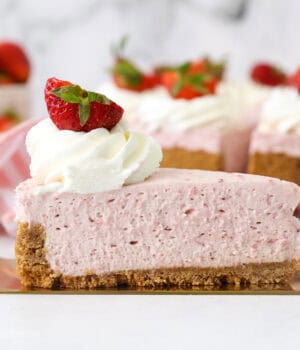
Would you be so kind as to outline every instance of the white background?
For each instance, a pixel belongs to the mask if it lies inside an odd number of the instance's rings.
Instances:
[[[246,350],[291,350],[300,348],[299,328],[300,310],[299,297],[295,296],[141,296],[88,296],[6,295],[0,295],[0,346],[2,350],[33,349],[91,350],[96,349],[137,349],[141,350],[154,349],[195,349],[211,350],[215,349]]]
[[[246,77],[250,63],[258,59],[269,59],[290,70],[294,70],[300,63],[300,48],[299,44],[300,26],[299,16],[300,12],[300,0],[294,0],[0,0],[0,39],[15,39],[24,44],[32,60],[33,70],[32,82],[35,116],[41,116],[45,111],[42,95],[42,89],[46,79],[50,76],[69,79],[84,85],[88,88],[95,88],[103,80],[112,60],[109,48],[111,43],[117,41],[123,34],[129,34],[130,38],[127,54],[143,65],[194,58],[206,53],[216,58],[227,57],[229,64],[229,77]]]

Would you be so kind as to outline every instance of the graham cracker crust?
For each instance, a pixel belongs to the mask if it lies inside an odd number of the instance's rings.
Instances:
[[[29,288],[66,289],[93,289],[123,287],[164,288],[174,287],[187,288],[199,286],[224,286],[228,285],[243,286],[249,286],[254,285],[261,286],[265,284],[276,284],[287,285],[292,278],[296,267],[296,262],[292,261],[258,264],[247,264],[234,267],[210,268],[182,268],[147,270],[142,270],[120,271],[102,275],[98,275],[92,272],[88,272],[83,276],[65,276],[59,272],[52,270],[47,262],[45,244],[46,233],[42,225],[36,224],[30,227],[28,223],[19,223],[16,241],[16,252],[17,272],[21,279],[22,285]]]
[[[192,151],[181,148],[174,148],[170,149],[163,149],[163,158],[161,163],[161,167],[173,168],[188,169],[196,169],[213,170],[217,171],[223,169],[222,158],[220,154],[214,154],[199,150],[200,151]]]
[[[285,154],[277,153],[279,154],[272,154],[256,153],[251,155],[249,161],[249,165],[248,169],[249,173],[262,175],[274,177],[284,180],[294,182],[300,186],[300,158],[291,157]]]

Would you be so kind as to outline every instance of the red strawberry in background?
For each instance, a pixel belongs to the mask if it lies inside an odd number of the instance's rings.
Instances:
[[[188,71],[191,75],[199,73],[205,73],[213,75],[216,79],[222,79],[224,72],[225,68],[225,64],[223,61],[219,62],[215,62],[210,59],[210,58],[206,57],[201,59],[194,61],[190,63],[190,66]]]
[[[124,111],[121,107],[109,99],[104,95],[82,89],[79,85],[75,85],[67,81],[63,81],[55,78],[49,78],[46,83],[45,92],[45,99],[50,117],[56,126],[61,130],[88,131],[98,128],[105,128],[109,130],[113,128],[121,119]]]
[[[146,90],[151,89],[159,84],[159,80],[158,76],[154,73],[145,73],[138,68],[133,62],[128,59],[124,57],[123,52],[129,38],[125,37],[121,38],[120,42],[112,47],[112,51],[115,58],[115,63],[111,70],[113,79],[116,85],[120,88],[138,92],[141,92]]]
[[[177,98],[181,98],[189,100],[199,96],[202,96],[204,94],[200,91],[197,91],[191,84],[187,83],[184,82],[179,72],[175,71],[169,71],[162,73],[161,78],[162,85],[164,85],[169,92],[172,97]]]
[[[8,76],[15,82],[20,83],[24,83],[28,80],[30,72],[30,64],[28,59],[23,49],[18,45],[14,43],[10,42],[0,42],[0,71],[4,73]]]
[[[284,72],[279,68],[271,64],[267,63],[259,63],[255,65],[252,68],[250,73],[252,80],[263,85],[272,86],[276,86],[285,85],[287,81],[287,76],[285,72]]]
[[[14,83],[14,81],[7,73],[3,72],[0,71],[0,85],[8,85]]]
[[[0,132],[6,131],[14,126],[18,123],[20,119],[19,118],[13,111],[9,110],[6,111],[0,114]]]
[[[296,88],[297,88],[297,89],[300,94],[300,67],[299,67],[294,74],[291,75],[288,79],[288,85],[292,86]]]
[[[10,119],[5,116],[0,115],[0,132],[6,131],[7,130],[14,126],[14,122]]]
[[[158,85],[159,81],[155,74],[146,74],[141,71],[129,60],[124,58],[118,57],[112,69],[113,78],[116,85],[120,88],[126,89],[134,91],[141,92],[154,87]]]
[[[223,73],[223,67],[221,72],[216,73],[209,67],[205,61],[189,62],[182,65],[168,70],[167,68],[160,71],[161,84],[166,87],[171,96],[175,98],[181,98],[189,100],[193,98],[215,93],[218,84]]]

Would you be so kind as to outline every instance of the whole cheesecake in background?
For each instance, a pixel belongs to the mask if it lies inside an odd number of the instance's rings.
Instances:
[[[217,170],[242,171],[246,169],[247,144],[250,123],[242,123],[235,113],[226,96],[221,96],[217,92],[217,87],[223,75],[224,65],[205,58],[194,62],[190,62],[177,66],[163,66],[155,69],[157,79],[156,83],[140,89],[127,88],[132,77],[125,74],[129,69],[122,75],[120,71],[116,70],[118,66],[118,60],[113,70],[114,83],[101,85],[101,90],[124,106],[126,116],[132,129],[144,131],[154,137],[162,145],[164,157],[161,166],[166,167]],[[126,79],[130,81],[126,85],[118,83]]]
[[[291,181],[300,185],[300,96],[296,90],[289,88],[282,88],[274,90],[263,106],[261,117],[256,130],[252,136],[250,152],[249,172],[251,173],[277,177],[281,179]]]
[[[216,285],[233,284],[239,285],[275,283],[288,283],[294,273],[296,261],[299,257],[297,245],[300,229],[300,221],[293,215],[300,200],[300,188],[294,184],[266,177],[196,170],[158,169],[162,154],[159,146],[152,138],[141,133],[128,130],[122,119],[122,108],[104,96],[83,90],[79,86],[52,78],[47,83],[45,93],[50,119],[44,120],[31,129],[27,137],[27,146],[31,159],[31,178],[17,187],[17,211],[18,231],[16,243],[17,269],[24,286],[59,289],[64,288],[93,288],[127,286],[151,287]]]
[[[251,83],[221,82],[217,88],[216,93],[194,98],[190,100],[172,98],[163,86],[140,92],[127,91],[119,88],[112,83],[105,83],[98,89],[125,106],[125,114],[131,129],[143,131],[156,139],[163,148],[164,159],[162,163],[163,167],[185,168],[242,172],[246,171],[248,162],[248,152],[251,133],[255,126],[260,107],[269,93],[270,89]]]
[[[162,162],[162,167],[215,170],[240,171],[245,170],[245,157],[247,150],[244,144],[245,138],[239,136],[248,134],[250,125],[243,125],[233,112],[224,97],[217,94],[213,94],[188,100],[171,98],[163,88],[157,88],[156,90],[143,96],[137,112],[138,117],[131,119],[130,124],[134,129],[141,130],[149,134],[157,140],[163,149],[164,158]]]
[[[256,124],[261,106],[271,91],[268,76],[264,73],[261,79],[261,70],[254,74],[257,81],[251,82],[233,82],[223,81],[224,64],[212,61],[206,57],[197,61],[192,61],[176,66],[163,66],[155,69],[158,79],[156,83],[151,85],[147,88],[144,83],[141,89],[129,87],[132,76],[126,76],[127,69],[123,76],[119,70],[116,76],[117,61],[112,71],[113,82],[104,84],[99,89],[125,107],[125,115],[132,129],[142,131],[154,137],[162,147],[164,156],[161,166],[166,167],[214,170],[223,170],[233,172],[243,172],[247,171],[249,145],[251,134]],[[142,73],[138,71],[142,83]],[[129,82],[125,85],[126,77]]]
[[[293,108],[285,102],[286,97],[280,97],[276,91],[280,88],[290,92],[286,94],[294,95],[291,99],[298,100],[297,91],[300,85],[300,69],[290,76],[281,69],[270,63],[260,62],[254,65],[249,74],[250,80],[243,82],[222,80],[222,67],[206,58],[195,62],[189,62],[178,67],[163,66],[155,70],[159,78],[158,83],[141,89],[133,89],[118,83],[114,76],[114,83],[108,83],[102,86],[104,92],[125,106],[125,114],[132,129],[140,130],[154,137],[162,147],[164,156],[161,166],[166,167],[215,170],[223,170],[233,172],[246,172],[277,177],[299,183],[298,142],[296,133],[299,113],[295,109],[295,103],[291,101]],[[277,116],[266,116],[264,104],[277,106],[279,110],[269,112]],[[281,119],[277,132],[271,124],[270,120]],[[205,79],[207,74],[215,79],[210,87]],[[284,118],[289,118],[289,126],[285,125]],[[291,130],[282,132],[287,126]],[[196,84],[190,81],[196,77]],[[276,161],[271,159],[276,153]],[[219,75],[214,75],[214,68]],[[273,101],[268,103],[269,98]]]

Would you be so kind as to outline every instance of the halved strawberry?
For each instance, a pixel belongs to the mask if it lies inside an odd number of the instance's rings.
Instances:
[[[252,80],[263,85],[272,86],[274,86],[285,85],[287,81],[287,76],[285,72],[279,68],[271,64],[262,62],[257,64],[253,66],[250,73]]]
[[[300,67],[299,67],[294,74],[291,75],[288,79],[288,85],[293,86],[297,89],[300,94]]]
[[[121,119],[124,111],[121,107],[109,99],[104,95],[82,89],[79,85],[75,85],[67,81],[63,81],[55,78],[49,78],[46,83],[45,92],[45,99],[50,117],[56,126],[61,130],[88,131],[98,128],[105,128],[109,130],[113,128]]]

